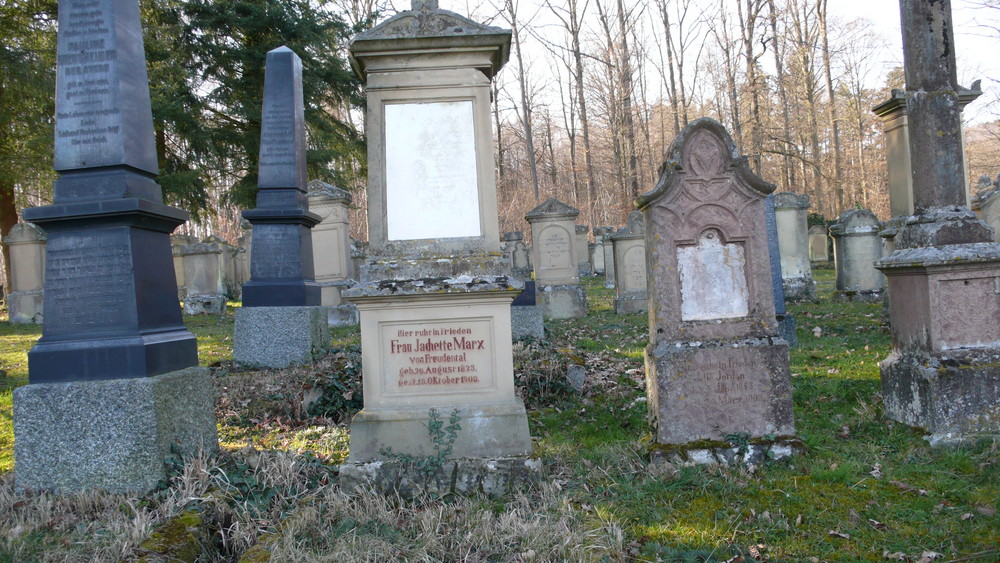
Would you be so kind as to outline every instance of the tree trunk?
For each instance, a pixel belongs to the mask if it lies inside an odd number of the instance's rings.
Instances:
[[[833,140],[834,164],[834,186],[838,208],[834,213],[839,213],[845,209],[845,204],[839,130],[839,126],[830,58],[830,51],[828,39],[827,0],[818,0],[817,8],[822,44],[822,53],[825,70],[825,76],[828,95],[828,114]]]
[[[775,5],[775,0],[768,0],[770,12],[770,23],[775,63],[777,87],[782,114],[783,135],[781,151],[783,155],[783,178],[782,191],[789,191],[795,184],[795,169],[792,162],[791,150],[793,145],[791,134],[788,97],[785,86],[785,80],[783,68],[784,58],[782,52],[782,40],[777,33],[777,19]]]
[[[516,9],[512,0],[507,0],[506,6],[510,20],[509,20],[512,30],[512,39],[514,44],[518,62],[517,66],[522,108],[521,115],[527,154],[530,170],[535,203],[540,203],[539,187],[536,156],[533,143],[532,118],[532,110],[529,102],[527,78],[524,68]]]

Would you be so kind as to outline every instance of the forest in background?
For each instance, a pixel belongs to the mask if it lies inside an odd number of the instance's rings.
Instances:
[[[756,171],[783,190],[810,194],[813,211],[832,221],[844,210],[860,206],[888,218],[884,140],[881,122],[870,110],[903,85],[901,68],[885,73],[882,57],[885,41],[864,18],[846,21],[832,17],[828,0],[490,0],[447,3],[441,6],[514,32],[510,61],[494,84],[494,121],[501,231],[527,230],[523,214],[551,196],[581,209],[580,224],[621,226],[634,198],[654,185],[666,148],[688,121],[707,115],[723,122]],[[366,240],[363,88],[346,63],[349,38],[409,5],[406,0],[145,0],[141,1],[160,173],[166,202],[191,211],[194,219],[182,228],[195,235],[217,234],[233,243],[241,233],[240,211],[253,206],[265,54],[269,50],[286,44],[303,58],[310,176],[355,192],[352,235]],[[51,202],[56,0],[8,0],[0,8],[0,230],[6,234],[24,207]],[[991,118],[966,126],[969,178],[1000,172],[1000,98],[995,77],[982,77],[984,94],[977,102]],[[1000,0],[974,0],[985,33],[1000,38]],[[956,37],[960,63],[963,38]]]

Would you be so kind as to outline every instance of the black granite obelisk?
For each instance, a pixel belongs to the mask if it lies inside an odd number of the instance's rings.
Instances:
[[[59,22],[54,166],[60,177],[55,183],[53,205],[24,210],[24,218],[43,227],[48,235],[46,264],[43,336],[29,353],[29,379],[31,383],[128,378],[156,375],[197,365],[196,339],[184,326],[177,300],[169,233],[189,217],[186,212],[163,205],[160,187],[154,180],[158,170],[138,3],[134,0],[62,0],[59,6]]]
[[[320,306],[321,288],[314,280],[311,228],[321,221],[321,217],[308,211],[304,109],[300,58],[287,47],[280,47],[268,52],[266,62],[259,163],[257,207],[242,214],[252,225],[251,279],[243,286],[243,307]]]

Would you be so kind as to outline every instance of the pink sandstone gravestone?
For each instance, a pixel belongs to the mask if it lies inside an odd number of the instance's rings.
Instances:
[[[753,464],[764,458],[789,456],[795,443],[787,341],[780,338],[776,322],[763,199],[776,187],[752,174],[743,157],[736,158],[736,148],[722,124],[704,117],[691,123],[672,144],[656,187],[637,201],[645,216],[648,271],[651,278],[649,308],[650,343],[646,351],[647,385],[652,416],[655,422],[656,453],[670,452],[671,459],[709,463],[742,460]]]

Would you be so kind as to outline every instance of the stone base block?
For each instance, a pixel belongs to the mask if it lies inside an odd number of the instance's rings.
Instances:
[[[165,475],[164,461],[172,455],[197,453],[199,449],[215,450],[218,446],[214,401],[215,392],[208,368],[189,368],[152,377],[60,383],[29,384],[14,390],[15,483],[18,490],[49,490],[66,493],[97,489],[118,492],[151,490]]]
[[[316,306],[296,307],[244,307],[236,311],[234,333],[234,362],[243,367],[260,368],[281,368],[309,363],[326,351],[330,346],[329,327],[329,308]]]
[[[543,317],[541,309],[537,306],[533,305],[527,306],[512,306],[511,311],[512,335],[513,340],[529,337],[538,340],[542,340],[545,338]]]
[[[555,286],[537,285],[536,299],[541,305],[544,319],[563,319],[583,317],[587,315],[587,301],[585,291],[581,285],[559,285]]]
[[[647,313],[648,308],[648,299],[645,292],[628,294],[617,297],[614,301],[615,314]]]
[[[193,296],[186,296],[183,301],[184,305],[183,310],[185,315],[208,315],[210,314],[219,315],[226,313],[226,299],[224,295],[195,295]]]
[[[593,275],[593,270],[592,266],[588,263],[578,264],[578,276],[582,278],[582,277],[589,276]]]
[[[791,278],[783,279],[783,284],[784,294],[786,301],[811,301],[815,300],[815,283],[812,279],[803,277],[804,278]]]
[[[360,277],[362,282],[385,280],[405,280],[431,278],[456,278],[462,275],[476,276],[493,275],[511,271],[510,256],[502,253],[477,253],[462,256],[449,254],[431,256],[415,255],[411,258],[403,257],[372,257],[360,269]]]
[[[784,437],[771,440],[765,439],[748,440],[745,444],[736,444],[729,442],[721,442],[717,444],[704,444],[667,447],[655,445],[650,453],[650,461],[655,464],[668,463],[676,467],[703,465],[715,465],[726,466],[741,465],[752,467],[771,461],[783,459],[802,452],[805,448],[800,439],[793,437]]]
[[[17,324],[43,324],[43,312],[44,290],[35,290],[33,291],[20,291],[7,294],[5,299],[8,310],[9,322]]]
[[[790,348],[794,348],[798,346],[797,334],[796,331],[797,325],[796,320],[793,315],[785,313],[787,314],[775,316],[778,325],[779,333],[783,339],[787,342]]]
[[[886,416],[901,423],[926,430],[930,434],[927,438],[933,446],[985,438],[1000,438],[1000,349],[982,350],[952,350],[930,356],[932,357],[894,353],[880,364],[883,401]]]
[[[355,415],[350,428],[350,462],[391,461],[398,455],[418,457],[431,456],[448,444],[433,442],[428,425],[434,417],[444,426],[448,426],[453,407],[424,408],[364,410]],[[459,430],[453,443],[450,458],[477,458],[518,457],[530,455],[532,448],[525,409],[519,401],[503,404],[471,406],[459,408]],[[437,414],[432,416],[432,408]]]
[[[834,300],[842,302],[861,302],[872,303],[881,302],[883,298],[883,290],[879,289],[877,290],[847,291],[836,291],[834,294]]]
[[[397,461],[379,461],[364,463],[348,463],[340,466],[339,478],[341,489],[350,492],[371,489],[383,494],[397,494],[407,499],[424,494],[438,497],[455,493],[464,495],[481,494],[491,497],[497,497],[537,486],[543,478],[543,465],[541,459],[522,457],[507,457],[490,459],[450,459],[438,468],[419,467],[417,463]]]
[[[333,307],[329,307],[328,320],[329,327],[353,326],[359,324],[359,316],[356,305],[347,303]]]

